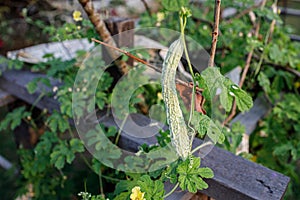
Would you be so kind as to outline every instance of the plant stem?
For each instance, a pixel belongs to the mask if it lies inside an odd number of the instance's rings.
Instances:
[[[204,143],[192,150],[191,154],[192,152],[192,154],[204,147],[210,145],[212,145],[212,142],[209,141],[209,142]]]
[[[179,185],[179,182],[177,182],[177,183],[170,192],[165,195],[164,195],[163,199],[164,199],[169,196],[176,190]]]
[[[107,180],[118,182],[122,181],[120,180],[122,179],[112,178],[108,176],[106,176],[102,174],[101,176],[103,176],[101,177]]]
[[[99,173],[99,177],[100,191],[102,197],[104,197],[103,183],[102,180],[102,173],[101,168],[100,166]]]
[[[192,97],[191,102],[190,113],[188,122],[188,126],[192,132],[191,134],[190,143],[190,150],[192,149],[192,145],[194,137],[196,133],[194,129],[191,125],[192,118],[194,113],[195,105],[195,99],[196,83],[194,74],[193,70],[189,56],[185,39],[185,35],[184,31],[186,26],[187,18],[186,16],[181,16],[180,19],[181,34],[181,38],[183,43],[185,56],[187,61],[191,76],[192,76],[193,85],[192,92]]]
[[[214,65],[214,61],[216,50],[218,38],[219,32],[219,26],[220,16],[221,4],[221,0],[215,0],[215,5],[214,22],[214,27],[212,33],[212,43],[211,48],[210,57],[208,65],[209,67],[213,67]]]
[[[116,146],[118,144],[119,140],[122,130],[124,127],[128,117],[128,114],[126,114],[125,118],[123,120],[120,128],[116,137],[115,142]]]
[[[47,94],[44,92],[43,91],[33,103],[30,109],[30,112],[32,112],[32,111],[36,106],[36,104]]]

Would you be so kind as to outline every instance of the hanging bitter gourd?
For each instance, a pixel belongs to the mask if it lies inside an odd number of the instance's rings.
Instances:
[[[178,155],[184,160],[189,156],[190,148],[190,141],[187,128],[179,102],[176,90],[175,80],[176,72],[180,59],[183,53],[183,43],[182,38],[180,38],[173,42],[170,47],[163,63],[162,76],[162,94],[166,109],[167,117],[167,121],[169,125],[171,136],[171,140],[176,150]]]

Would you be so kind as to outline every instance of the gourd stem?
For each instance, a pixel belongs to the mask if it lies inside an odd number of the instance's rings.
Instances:
[[[168,194],[164,195],[163,199],[164,199],[172,194],[177,188],[179,186],[179,182],[177,182],[177,183],[173,188]]]
[[[181,37],[183,43],[185,56],[188,64],[189,70],[191,74],[193,83],[192,94],[191,105],[190,109],[190,113],[188,122],[188,126],[192,131],[190,143],[190,149],[192,148],[193,138],[194,140],[195,131],[193,127],[191,125],[192,118],[194,113],[195,105],[195,95],[196,83],[194,74],[191,63],[188,53],[187,47],[185,39],[185,35],[184,31],[186,26],[187,21],[187,17],[185,16],[181,16],[180,19]]]
[[[194,149],[193,149],[191,153],[193,154],[197,151],[206,146],[211,145],[212,145],[212,142],[208,141],[210,142],[206,142],[202,144]]]

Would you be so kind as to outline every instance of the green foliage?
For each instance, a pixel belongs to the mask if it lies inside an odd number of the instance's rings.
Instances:
[[[270,93],[271,91],[270,85],[270,81],[264,72],[260,72],[258,76],[259,85],[262,87],[265,93]]]
[[[40,86],[37,84],[42,83],[46,86],[50,87],[51,85],[50,80],[47,78],[35,78],[30,82],[28,83],[26,87],[27,87],[28,92],[31,94],[35,93],[37,89],[41,89],[40,90],[43,88],[37,86]]]
[[[3,71],[8,70],[14,69],[18,70],[22,69],[23,65],[23,62],[17,59],[8,59],[4,57],[0,56],[0,76],[1,76]]]
[[[145,199],[154,200],[163,200],[164,192],[164,187],[163,183],[159,180],[154,180],[156,181],[151,180],[150,176],[146,175],[142,176],[141,176],[137,182],[137,184],[141,187],[141,191],[144,192],[145,192]]]
[[[162,0],[162,4],[164,7],[166,9],[170,11],[177,11],[181,10],[181,8],[187,5],[189,1],[190,0]]]
[[[300,99],[299,95],[288,93],[284,95],[283,100],[278,103],[262,124],[261,130],[252,137],[252,148],[256,150],[255,156],[257,157],[257,162],[261,163],[273,169],[281,172],[291,177],[291,183],[288,188],[287,195],[287,199],[293,199],[293,196],[299,195],[298,189],[300,185],[300,172],[297,168],[297,163],[300,158],[300,144],[299,140],[300,136],[300,128],[299,124],[300,116],[300,107],[299,109]]]
[[[165,131],[162,131],[162,130],[158,133],[160,134],[156,136],[158,141],[159,146],[164,147],[171,142],[170,133],[170,131],[169,130]]]
[[[0,122],[0,131],[7,129],[13,130],[18,126],[20,125],[22,120],[25,119],[31,118],[31,113],[27,111],[25,106],[23,106],[15,109],[11,112],[6,115],[5,119]]]
[[[180,161],[176,161],[172,163],[163,170],[161,174],[162,174],[160,178],[163,182],[167,181],[167,180],[171,181],[169,182],[175,185],[178,180],[178,178],[177,167]]]
[[[61,169],[63,168],[66,162],[70,165],[75,158],[75,153],[80,152],[84,152],[84,148],[83,143],[81,140],[74,138],[69,141],[70,142],[64,141],[60,141],[53,149],[53,151],[50,156],[51,160],[50,161],[56,168]]]
[[[226,136],[224,143],[224,148],[229,151],[233,153],[236,153],[236,151],[242,140],[243,135],[245,132],[245,128],[240,122],[236,122],[232,124],[230,129],[225,129],[223,130],[227,132],[223,134],[227,135]]]
[[[111,144],[111,142],[107,137],[105,134],[104,128],[100,126],[96,126],[96,130],[90,130],[86,135],[87,139],[88,138],[87,144],[90,148],[90,146],[94,146],[95,150],[96,150],[95,155],[96,158],[101,159],[101,161],[107,165],[112,166],[113,166],[113,162],[121,157],[121,150],[117,147]],[[116,129],[111,127],[107,133],[109,133],[109,135],[115,135],[116,133]]]
[[[215,122],[210,118],[208,116],[198,112],[195,112],[191,122],[194,127],[197,131],[199,135],[200,138],[204,138],[205,134],[206,135],[215,143],[217,142],[220,144],[222,144],[223,143],[225,139],[225,135],[223,134],[221,125],[219,123]]]
[[[132,188],[134,188],[137,184],[138,178],[140,177],[136,177],[132,176],[133,179],[127,180],[122,180],[116,184],[116,186],[114,192],[115,197],[114,199],[120,200],[124,199],[129,200],[129,197],[131,193]]]
[[[192,193],[196,193],[198,189],[199,190],[207,189],[208,188],[208,184],[202,179],[205,178],[211,178],[214,176],[213,171],[209,168],[199,168],[200,166],[200,158],[191,156],[190,158],[186,160],[179,164],[177,168],[177,172],[179,175],[178,179],[179,185],[183,190],[187,190]]]
[[[234,99],[240,112],[248,111],[253,104],[250,95],[222,75],[238,66],[245,66],[245,59],[249,52],[253,50],[253,56],[243,89],[251,92],[252,96],[256,96],[258,90],[262,89],[265,95],[274,106],[271,112],[261,123],[260,131],[251,137],[251,151],[258,162],[293,177],[287,193],[288,198],[295,199],[300,195],[298,189],[300,184],[299,171],[296,166],[300,158],[299,132],[300,128],[298,124],[300,115],[299,104],[299,81],[290,69],[300,70],[300,45],[291,41],[277,13],[272,12],[268,4],[263,8],[253,8],[260,24],[261,30],[258,37],[254,37],[252,30],[253,26],[247,15],[230,19],[221,19],[220,29],[221,35],[217,46],[216,65],[221,68],[208,68],[199,75],[196,75],[196,79],[208,103],[212,101],[218,90],[222,91],[219,96],[220,102],[225,111],[231,111]],[[67,183],[76,184],[72,179],[74,175],[66,176],[77,154],[85,151],[82,141],[65,133],[73,134],[68,122],[72,115],[72,92],[87,89],[91,85],[81,88],[73,88],[78,66],[86,56],[86,52],[79,52],[77,58],[69,61],[63,61],[52,54],[45,54],[46,62],[37,64],[31,67],[32,71],[44,72],[47,77],[35,79],[26,86],[30,94],[42,89],[49,91],[49,79],[54,78],[60,80],[63,84],[52,89],[54,93],[53,97],[60,101],[60,112],[54,111],[50,116],[41,116],[45,119],[46,130],[33,150],[19,150],[22,169],[21,173],[27,185],[32,183],[36,199],[70,199],[71,188],[67,188]],[[193,192],[209,187],[202,178],[213,178],[212,170],[205,167],[200,169],[200,158],[191,157],[185,161],[177,160],[165,168],[146,174],[125,175],[104,166],[99,162],[94,160],[91,169],[102,179],[102,172],[108,173],[123,179],[117,183],[115,190],[111,195],[114,199],[129,200],[132,188],[139,186],[147,199],[162,199],[164,194],[163,183],[169,181],[173,184],[178,183],[181,189]],[[209,49],[211,44],[211,24],[214,14],[213,3],[209,1],[204,2],[201,7],[187,0],[162,0],[163,9],[156,13],[152,13],[152,17],[144,13],[140,21],[140,26],[158,26],[175,30],[179,30],[179,12],[186,6],[190,7],[194,17],[187,21],[185,33],[200,43],[204,49]],[[223,147],[228,150],[235,153],[245,131],[243,126],[239,123],[234,123],[229,130],[221,128],[220,123],[212,120],[209,115],[194,113],[191,123],[201,138],[208,136],[212,140],[220,143],[224,142]],[[65,23],[60,27],[48,26],[40,20],[31,20],[25,16],[28,23],[35,24],[49,34],[51,41],[59,41],[70,39],[98,37],[90,21],[86,20],[76,23]],[[115,165],[114,160],[118,160],[122,155],[119,149],[109,146],[110,142],[115,139],[118,131],[114,128],[106,128],[102,126],[87,133],[87,145],[92,146],[97,150],[96,157],[103,159],[106,164]],[[138,153],[141,157],[131,156],[125,157],[126,165],[123,169],[138,168],[145,169],[151,163],[155,166],[169,161],[156,160],[162,156],[155,151],[171,144],[170,132],[166,131],[157,136],[159,146],[150,146],[143,145]],[[112,77],[105,72],[97,86],[95,105],[85,103],[86,96],[90,95],[89,90],[81,97],[82,101],[75,105],[79,116],[83,115],[86,110],[90,111],[96,108],[102,109],[110,106]],[[157,96],[161,88],[147,85],[135,91],[130,99],[129,112],[141,112],[136,105],[143,101],[138,95],[143,94],[146,105],[164,104]],[[32,124],[31,113],[26,111],[26,107],[21,107],[8,114],[0,124],[0,130],[16,128],[23,120]],[[255,3],[252,0],[222,1],[222,8],[229,7],[237,8],[238,14]],[[143,76],[144,68],[137,68],[128,75],[129,80],[133,79],[137,82],[144,83],[149,83],[149,78]],[[0,58],[0,64],[8,63],[3,69],[19,69],[23,67],[22,62]],[[128,81],[120,85],[121,92],[117,94],[117,101],[121,100],[132,84]],[[79,194],[82,199],[103,200],[104,195],[92,195],[86,191]],[[276,20],[276,25],[269,41],[265,32],[269,30],[270,20]],[[89,78],[96,74],[98,69],[94,68],[84,76]],[[188,47],[191,55],[199,49],[190,43]],[[97,57],[97,61],[93,60],[87,65],[105,65]],[[118,117],[123,115],[124,104],[116,109]],[[157,33],[164,38],[171,37],[162,30]],[[150,159],[149,163],[142,163],[144,155]],[[164,157],[172,157],[171,151],[166,151]],[[138,51],[139,57],[148,55]],[[82,174],[78,173],[80,177],[78,182],[82,181]],[[123,60],[128,59],[124,55]]]
[[[21,162],[23,168],[21,172],[24,177],[28,183],[32,184],[36,199],[52,199],[59,194],[57,194],[57,190],[64,185],[64,178],[57,174],[57,173],[50,163],[50,157],[52,148],[58,140],[55,134],[51,132],[45,132],[41,137],[39,142],[33,151],[29,150],[21,149],[19,151]]]
[[[218,87],[219,88],[221,89],[220,100],[221,104],[224,108],[226,111],[230,111],[233,102],[233,98],[234,96],[237,104],[237,107],[243,112],[248,110],[253,106],[253,102],[251,96],[241,89],[230,80],[229,79],[224,77],[220,72],[218,68],[209,67],[202,72],[200,76],[199,74],[197,78],[201,84],[200,87],[209,92],[209,94],[205,93],[204,94],[207,99],[212,99],[215,95],[217,91]]]
[[[64,132],[68,129],[70,128],[69,123],[66,117],[62,116],[61,114],[56,111],[54,111],[52,115],[48,118],[47,117],[46,123],[49,127],[52,132]]]

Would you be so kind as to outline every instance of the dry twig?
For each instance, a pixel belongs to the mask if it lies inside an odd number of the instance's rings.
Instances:
[[[151,17],[152,15],[151,11],[146,1],[147,0],[141,0],[149,16]]]
[[[214,61],[216,50],[218,38],[219,32],[219,26],[220,16],[221,4],[221,0],[215,0],[215,6],[214,21],[214,25],[212,33],[212,43],[211,48],[210,57],[208,65],[209,67],[213,67],[214,65]]]

